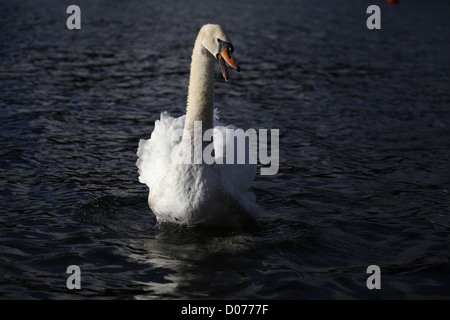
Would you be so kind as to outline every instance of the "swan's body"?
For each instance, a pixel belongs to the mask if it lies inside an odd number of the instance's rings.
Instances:
[[[206,25],[200,30],[193,49],[186,115],[175,119],[163,111],[160,120],[155,121],[155,127],[149,140],[141,140],[139,144],[137,165],[139,169],[139,180],[149,187],[149,205],[159,221],[166,221],[183,224],[238,225],[256,219],[260,210],[252,193],[248,191],[256,174],[256,164],[252,164],[248,161],[244,164],[220,164],[226,155],[225,141],[219,138],[225,136],[226,127],[214,120],[213,93],[214,62],[217,56],[220,62],[225,79],[228,80],[228,72],[226,68],[225,60],[235,69],[240,70],[231,54],[234,49],[219,25]],[[201,135],[212,128],[214,133],[214,151],[215,163],[210,164],[194,161],[194,134]],[[173,155],[188,156],[187,162],[177,163]],[[181,140],[174,141],[174,133],[184,130]],[[205,150],[210,142],[203,142],[200,150]],[[201,122],[201,129],[195,124]]]

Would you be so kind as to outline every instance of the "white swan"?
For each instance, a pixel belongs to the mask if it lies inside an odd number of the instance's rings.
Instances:
[[[161,114],[160,120],[156,120],[154,129],[149,140],[140,140],[137,153],[138,159],[136,164],[139,169],[139,181],[149,187],[149,205],[159,221],[167,221],[175,223],[191,225],[200,224],[231,226],[239,225],[256,219],[262,209],[256,204],[254,194],[248,191],[256,174],[256,164],[251,164],[248,158],[246,164],[221,164],[226,156],[226,142],[220,138],[225,136],[225,130],[233,127],[225,127],[214,119],[213,94],[214,60],[218,58],[224,78],[228,81],[229,75],[226,63],[240,72],[240,68],[233,58],[233,46],[219,25],[207,24],[201,28],[195,42],[192,57],[186,114],[178,118],[172,118],[166,111]],[[210,164],[194,161],[195,148],[194,133],[201,135],[214,127],[214,156],[216,161]],[[182,164],[173,160],[173,156],[188,156],[188,161]],[[182,138],[174,141],[174,134],[179,131],[184,128]],[[200,142],[202,152],[213,142]],[[201,129],[196,125],[195,121],[201,121]],[[234,155],[242,150],[234,149]]]

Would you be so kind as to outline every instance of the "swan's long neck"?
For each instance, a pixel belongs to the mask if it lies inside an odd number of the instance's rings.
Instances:
[[[192,138],[194,131],[194,121],[201,121],[202,125],[202,131],[213,128],[213,97],[214,63],[215,60],[213,56],[201,43],[200,36],[196,40],[193,52],[190,72],[190,76],[185,124],[185,129],[188,130]]]

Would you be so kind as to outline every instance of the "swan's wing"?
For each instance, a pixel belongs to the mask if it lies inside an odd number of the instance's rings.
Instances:
[[[216,163],[220,173],[227,180],[241,193],[245,193],[252,184],[256,174],[256,132],[254,135],[250,130],[244,131],[233,126],[221,126],[219,125],[214,128],[214,147]],[[218,121],[216,124],[220,124]]]
[[[222,177],[228,180],[233,187],[238,191],[242,193],[246,192],[252,184],[256,174],[256,134],[253,138],[247,129],[247,132],[234,126],[223,126],[218,120],[214,120],[214,143],[215,161]],[[172,152],[179,144],[179,140],[175,137],[179,137],[184,127],[185,117],[184,115],[178,118],[171,117],[167,112],[161,113],[160,119],[155,121],[155,126],[150,139],[146,140],[140,140],[137,153],[138,159],[136,164],[139,170],[139,181],[146,184],[150,188],[159,182],[161,178],[165,176],[172,161]]]
[[[161,119],[155,121],[155,126],[150,138],[147,140],[140,140],[137,153],[138,159],[136,164],[139,170],[139,181],[146,184],[151,189],[166,173],[171,163],[171,157],[172,149],[180,142],[173,138],[179,136],[176,130],[182,130],[184,126],[185,116],[182,116],[178,118],[171,117],[167,112],[162,112],[160,118]]]

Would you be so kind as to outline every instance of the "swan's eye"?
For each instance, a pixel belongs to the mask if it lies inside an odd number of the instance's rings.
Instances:
[[[232,56],[231,53],[232,52],[230,48],[228,47],[227,49],[228,57],[231,59]]]

